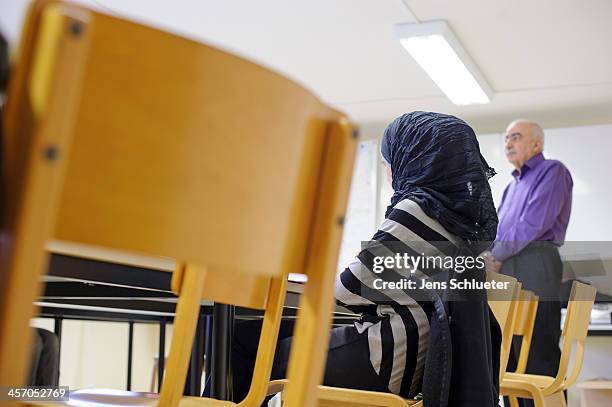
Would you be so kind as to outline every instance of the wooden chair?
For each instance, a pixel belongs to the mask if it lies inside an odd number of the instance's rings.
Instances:
[[[520,299],[517,306],[514,326],[513,331],[513,336],[517,336],[521,337],[521,344],[517,366],[515,373],[525,373],[533,332],[539,300],[538,296],[534,293],[527,290],[521,290],[520,295]]]
[[[514,323],[521,292],[521,284],[515,278],[501,274],[489,272],[487,275],[487,281],[496,281],[506,283],[507,290],[488,290],[487,294],[489,306],[501,328],[502,336],[502,340],[500,354],[500,381],[504,377],[506,370],[512,344]]]
[[[422,407],[424,403],[420,400],[406,399],[394,394],[332,387],[320,385],[318,389],[317,397],[319,401],[318,406],[341,407],[357,406],[414,407]],[[513,318],[520,290],[520,285],[515,278],[496,273],[487,273],[487,281],[493,280],[507,283],[507,290],[488,290],[489,304],[502,328],[503,337],[507,343],[511,342],[512,334]],[[285,387],[289,387],[291,380],[284,379],[271,381],[268,390],[268,395],[283,392]],[[502,361],[506,366],[510,347],[506,345],[507,352],[502,352]]]
[[[318,401],[316,405],[319,407],[351,407],[355,406],[398,407],[404,407],[408,406],[415,407],[423,407],[423,403],[421,400],[405,399],[395,394],[333,387],[320,385],[318,386],[317,397]],[[285,387],[288,387],[289,380],[283,379],[271,381],[268,390],[268,395],[272,395],[277,393],[286,392]],[[286,398],[283,393],[283,401],[286,402]]]
[[[40,0],[31,5],[7,99],[3,167],[5,205],[2,214],[2,289],[0,296],[0,386],[22,386],[26,375],[30,341],[28,327],[46,263],[45,242],[53,239],[124,252],[175,259],[178,266],[172,277],[172,288],[179,296],[174,324],[174,333],[158,405],[229,405],[234,403],[196,398],[181,398],[201,298],[264,310],[264,318],[252,388],[240,405],[258,405],[266,395],[289,271],[308,274],[299,315],[289,375],[299,385],[287,395],[294,405],[311,406],[310,396],[321,381],[333,301],[333,282],[355,150],[355,134],[349,121],[301,87],[272,72],[240,58],[196,42],[61,1]],[[140,401],[112,398],[118,404],[156,404],[158,400],[142,396]]]
[[[518,373],[507,373],[500,385],[500,391],[502,395],[508,396],[512,407],[518,406],[517,398],[524,398],[533,399],[536,407],[566,406],[563,392],[569,388],[575,381],[579,374],[581,369],[584,355],[585,341],[588,331],[590,316],[596,293],[596,288],[579,282],[573,282],[566,316],[561,336],[562,340],[562,349],[559,369],[556,377]],[[570,357],[574,346],[576,350],[573,366],[570,370]]]

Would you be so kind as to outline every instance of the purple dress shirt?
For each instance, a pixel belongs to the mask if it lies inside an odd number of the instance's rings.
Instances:
[[[571,209],[573,181],[567,168],[559,160],[546,160],[541,152],[525,162],[520,172],[515,169],[512,173],[514,180],[505,188],[498,211],[499,221],[496,240],[491,251],[494,257],[499,261],[503,261],[518,253],[532,241],[549,241],[559,246],[563,244],[570,216]]]

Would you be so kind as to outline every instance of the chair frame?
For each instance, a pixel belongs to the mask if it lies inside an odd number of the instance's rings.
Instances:
[[[22,39],[21,61],[33,61],[33,74],[26,69],[17,69],[11,82],[10,103],[6,112],[14,135],[26,123],[33,126],[31,117],[23,117],[22,108],[31,95],[36,117],[42,118],[28,144],[18,146],[19,154],[7,167],[7,177],[14,177],[8,207],[3,213],[3,225],[10,237],[10,244],[2,247],[0,260],[3,272],[7,270],[7,283],[2,292],[0,336],[0,381],[2,385],[21,386],[25,376],[28,357],[29,340],[28,319],[34,315],[33,302],[38,294],[38,280],[46,265],[45,243],[52,235],[61,207],[60,198],[69,160],[86,54],[90,44],[89,15],[83,7],[68,5],[56,0],[39,0],[32,4]],[[318,121],[309,120],[310,136],[317,130],[316,137],[302,154],[317,174],[311,174],[305,194],[309,202],[295,204],[290,213],[304,220],[289,225],[293,238],[304,230],[303,250],[291,246],[282,260],[282,271],[279,275],[261,277],[267,279],[267,298],[258,298],[265,312],[252,385],[247,397],[237,405],[259,405],[266,395],[285,296],[288,271],[303,271],[309,278],[300,301],[294,347],[290,356],[289,377],[293,383],[287,390],[288,404],[307,407],[315,405],[314,391],[322,379],[327,348],[320,345],[327,342],[333,306],[333,284],[356,145],[356,134],[350,122],[341,114],[325,107],[305,92],[299,91]],[[234,403],[209,399],[187,398],[182,396],[200,302],[204,291],[210,290],[213,274],[204,264],[179,259],[172,280],[172,289],[179,295],[174,324],[174,335],[159,398],[159,405],[174,406],[187,401],[190,405],[234,405]],[[32,96],[25,85],[31,77]],[[298,93],[294,85],[290,92]]]
[[[423,400],[405,399],[395,394],[342,388],[319,385],[317,393],[318,406],[333,407],[346,407],[358,405],[388,407],[423,407]],[[502,352],[501,358],[505,368],[509,352],[515,315],[520,292],[520,284],[514,278],[495,273],[487,273],[487,282],[493,279],[508,283],[508,289],[504,296],[499,300],[489,302],[502,326],[506,352]],[[289,388],[292,378],[287,379],[275,380],[269,383],[267,396],[284,391],[285,387]],[[492,291],[488,291],[489,299],[493,296]]]
[[[514,373],[525,373],[531,344],[537,311],[539,298],[533,292],[526,290],[521,290],[520,296],[520,300],[517,307],[513,335],[516,336],[521,336],[521,346],[516,369]]]
[[[23,144],[17,147],[17,156],[12,158],[16,163],[2,162],[5,176],[13,182],[8,186],[2,226],[8,237],[1,248],[0,262],[4,283],[2,290],[0,309],[0,383],[4,386],[22,386],[26,372],[30,345],[32,341],[28,318],[34,316],[33,300],[38,296],[40,287],[37,279],[46,265],[45,243],[52,230],[58,209],[60,193],[70,148],[72,131],[83,69],[84,56],[88,48],[88,32],[80,30],[86,22],[77,15],[66,18],[57,9],[48,13],[43,21],[37,12],[30,14],[26,30],[22,35],[23,46],[21,51],[27,59],[34,58],[39,60],[38,68],[31,77],[33,115],[44,115],[45,119],[41,122],[31,140],[19,140]],[[9,91],[18,99],[26,98],[25,89],[16,86],[25,80],[26,71],[18,68],[10,83]],[[44,42],[34,49],[34,24],[40,24]],[[15,124],[9,121],[14,118],[11,109],[15,105],[8,103],[6,112],[6,128]],[[16,167],[28,168],[24,174],[15,172]],[[58,58],[47,59],[53,48]],[[35,2],[32,9],[36,11],[44,4]],[[17,118],[27,121],[28,117]]]
[[[500,383],[505,374],[511,350],[515,321],[517,314],[517,310],[521,293],[521,284],[514,278],[502,274],[489,272],[487,275],[487,281],[494,280],[504,282],[508,284],[508,290],[503,292],[500,299],[498,294],[493,292],[492,290],[488,292],[488,299],[489,305],[495,317],[501,328],[502,334],[502,338],[500,354]]]
[[[565,398],[563,392],[569,388],[576,380],[580,372],[584,358],[585,344],[591,312],[594,302],[596,291],[594,287],[575,281],[573,282],[566,317],[561,335],[562,339],[562,349],[559,370],[554,378],[546,376],[514,373],[508,373],[500,384],[500,394],[508,396],[512,407],[518,406],[517,398],[524,398],[533,399],[536,407],[566,406]],[[574,344],[576,347],[575,360],[570,370],[570,358]]]
[[[423,407],[423,400],[415,400],[405,399],[395,394],[361,390],[334,387],[319,385],[317,392],[318,403],[317,406],[322,407],[346,407],[360,405],[366,406],[389,407],[404,407],[408,406],[415,407]],[[270,382],[268,388],[268,396],[278,393],[283,393],[289,382],[290,381],[286,379],[275,380]]]

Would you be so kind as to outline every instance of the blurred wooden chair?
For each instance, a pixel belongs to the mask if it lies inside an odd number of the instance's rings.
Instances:
[[[158,380],[159,374],[159,356],[154,356],[153,360],[151,377],[150,381],[149,392],[154,393],[159,386]],[[163,366],[167,366],[167,358],[164,358],[164,361]],[[162,371],[162,377],[165,371],[165,368],[163,373]]]
[[[500,354],[500,381],[505,375],[512,344],[514,326],[521,290],[521,285],[515,278],[498,273],[487,272],[487,281],[494,281],[506,283],[507,290],[488,290],[487,295],[490,308],[500,326],[502,334],[502,340]]]
[[[322,377],[327,340],[333,304],[333,283],[355,150],[355,132],[345,116],[327,107],[302,87],[253,63],[205,45],[69,3],[41,0],[31,5],[7,98],[3,169],[3,192],[0,315],[0,385],[19,386],[24,382],[29,351],[28,321],[35,313],[34,305],[46,266],[45,243],[51,239],[131,253],[175,259],[178,266],[172,277],[172,289],[179,295],[171,347],[159,401],[159,405],[230,405],[234,403],[182,396],[201,298],[264,310],[263,327],[251,390],[241,405],[258,405],[266,395],[289,271],[309,275],[301,302],[289,375],[301,384],[288,394],[294,405],[308,406]],[[157,396],[127,394],[128,398],[91,391],[91,398],[121,405],[157,404]],[[294,364],[295,353],[309,354],[309,360]],[[86,404],[88,392],[79,392],[78,396]]]
[[[556,377],[518,373],[507,373],[500,385],[501,395],[508,396],[512,407],[518,407],[517,398],[533,399],[536,407],[566,406],[564,393],[576,380],[581,370],[585,347],[585,340],[587,335],[591,312],[597,290],[591,286],[575,281],[572,286],[565,320],[561,336],[562,346],[560,365]],[[574,347],[576,348],[573,366],[570,370],[570,358]]]
[[[520,337],[520,347],[519,356],[515,373],[525,373],[529,354],[537,311],[539,297],[532,292],[527,290],[521,290],[520,297],[517,307],[513,331],[513,336],[517,336]]]
[[[423,400],[406,399],[394,394],[332,387],[320,385],[318,389],[318,407],[376,406],[387,407],[423,407]],[[502,334],[507,344],[511,342],[514,317],[520,291],[520,285],[515,278],[496,273],[487,273],[487,281],[493,280],[507,283],[507,290],[492,289],[487,291],[490,306],[502,329]],[[289,386],[290,380],[285,379],[271,381],[268,390],[268,395],[283,392],[285,387]],[[502,363],[505,357],[504,368],[509,354],[509,345],[506,345],[507,352],[502,352]]]
[[[344,407],[365,406],[388,407],[404,407],[408,406],[415,407],[423,407],[423,400],[409,399],[405,399],[397,395],[390,393],[377,392],[334,387],[319,385],[317,392],[317,407]],[[285,387],[289,385],[289,380],[285,379],[271,381],[268,388],[268,395],[286,392]],[[283,393],[282,401],[286,400]]]

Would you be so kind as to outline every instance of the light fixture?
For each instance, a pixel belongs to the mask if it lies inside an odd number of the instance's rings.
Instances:
[[[445,21],[431,21],[430,22],[399,24],[395,26],[395,33],[401,44],[431,78],[444,94],[456,105],[484,104],[489,103],[492,97],[492,91],[475,64],[461,45]]]

